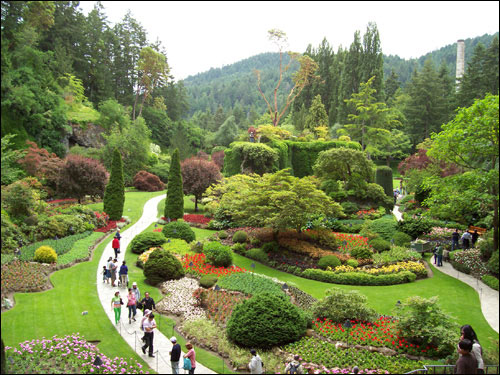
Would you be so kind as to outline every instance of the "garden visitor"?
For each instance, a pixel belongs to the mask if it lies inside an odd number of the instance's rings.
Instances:
[[[156,308],[154,300],[149,296],[149,292],[146,292],[145,294],[145,298],[144,298],[140,301],[144,309],[152,310]]]
[[[107,271],[108,285],[109,283],[109,279],[111,279],[112,273],[111,271],[113,266],[112,257],[109,257],[106,266]]]
[[[120,240],[116,237],[114,237],[112,243],[112,247],[114,251],[115,255],[115,258],[118,258],[118,254],[120,253]]]
[[[136,301],[138,302],[140,301],[141,294],[136,282],[133,282],[132,286],[132,290],[134,293],[136,297]],[[138,304],[137,308],[141,309],[141,307],[139,307],[139,302]]]
[[[251,374],[262,374],[263,372],[263,363],[259,355],[257,354],[255,349],[251,349],[250,352],[253,357],[252,358],[248,366],[249,370],[250,370]]]
[[[443,256],[443,247],[440,243],[436,248],[437,258],[437,265],[438,267],[442,267],[443,266],[442,262]]]
[[[103,276],[103,283],[104,283],[108,282],[109,284],[109,280],[107,274],[108,276],[108,271],[106,267],[107,266],[103,266],[103,272],[102,270]]]
[[[117,270],[118,266],[116,263],[117,263],[117,259],[115,258],[110,264],[111,277],[112,287],[116,287],[115,282],[117,274]]]
[[[467,339],[462,339],[459,343],[459,347],[458,351],[460,355],[456,363],[455,372],[457,374],[477,374],[478,363],[475,357],[471,354],[472,348],[472,342]]]
[[[352,369],[352,374],[358,374],[359,372],[359,368],[358,366],[354,366]]]
[[[135,317],[136,315],[136,304],[137,302],[135,294],[132,290],[132,288],[128,288],[128,294],[127,299],[128,297],[127,305],[129,312],[128,316],[129,320],[129,324],[131,324],[131,319],[133,319],[133,321],[136,321]]]
[[[188,350],[189,351],[185,354],[184,354],[183,358],[187,358],[190,360],[191,364],[191,369],[189,370],[189,374],[193,374],[195,373],[196,365],[196,353],[194,349],[192,344],[189,342],[186,343],[186,347]]]
[[[143,326],[145,334],[145,345],[141,347],[142,349],[143,354],[146,354],[146,350],[148,347],[148,356],[154,358],[153,351],[153,346],[154,332],[153,332],[156,327],[156,323],[154,319],[154,314],[150,313],[147,319],[144,321]]]
[[[437,260],[438,256],[437,249],[438,251],[438,247],[437,245],[434,249],[433,253],[434,257],[434,265],[437,265]]]
[[[148,318],[152,311],[148,309],[147,308],[144,312],[144,315],[141,321],[140,327],[141,331],[144,331],[144,323]],[[145,341],[145,333],[141,339],[144,343]]]
[[[472,237],[470,233],[467,231],[466,230],[462,236],[462,245],[464,250],[465,250],[469,249],[470,245],[470,241]]]
[[[300,362],[299,363],[300,356],[298,355],[294,355],[293,360],[289,362],[285,369],[285,373],[288,374],[303,374],[303,368]]]
[[[453,251],[459,248],[459,242],[460,236],[458,232],[458,229],[454,229],[456,230],[452,233],[452,244],[451,251]]]
[[[476,333],[470,325],[465,325],[461,327],[461,340],[469,340],[472,344],[472,348],[471,350],[473,355],[477,362],[477,374],[484,374],[484,362],[482,358],[482,348],[477,337]]]
[[[181,347],[177,342],[177,340],[175,336],[170,339],[171,343],[172,342],[173,346],[171,351],[169,352],[170,356],[171,366],[172,370],[172,374],[179,374],[179,361],[181,354]]]
[[[474,231],[471,236],[471,239],[472,247],[474,247],[479,237],[479,235],[477,231],[478,230],[474,230]]]
[[[124,259],[123,262],[120,268],[119,273],[120,282],[122,287],[128,287],[128,267],[126,266],[126,262]]]
[[[121,229],[117,228],[117,232],[116,232],[114,237],[118,239],[119,240],[121,240],[121,237],[120,230]]]
[[[119,291],[116,291],[111,301],[111,307],[113,311],[114,309],[115,320],[115,324],[118,324],[119,320],[120,322],[121,312],[121,305],[124,303],[119,295]]]

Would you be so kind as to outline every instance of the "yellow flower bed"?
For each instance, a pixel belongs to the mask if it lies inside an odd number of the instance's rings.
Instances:
[[[410,261],[405,262],[399,262],[395,264],[391,265],[384,266],[379,268],[355,268],[350,266],[342,265],[330,270],[336,273],[360,272],[375,275],[381,275],[397,273],[403,271],[409,271],[414,273],[418,275],[425,275],[426,271],[425,267],[422,263]]]

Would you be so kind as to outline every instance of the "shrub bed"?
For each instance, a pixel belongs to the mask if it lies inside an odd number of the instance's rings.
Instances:
[[[302,277],[324,282],[348,285],[392,285],[412,282],[416,280],[416,275],[409,271],[402,271],[395,274],[381,275],[376,276],[360,272],[342,273],[336,273],[329,271],[325,271],[317,269],[307,269],[302,272]]]
[[[206,257],[206,261],[216,267],[227,267],[231,266],[233,260],[232,258],[232,254],[228,246],[223,245],[218,242],[214,241],[215,242],[210,242],[204,245],[203,249]]]
[[[35,243],[21,248],[21,254],[18,259],[25,261],[29,261],[33,260],[35,252],[39,247],[44,246],[48,246],[54,249],[57,255],[60,256],[71,250],[74,244],[81,239],[85,238],[91,235],[92,233],[91,231],[87,231],[82,233],[76,234],[69,236],[56,240],[51,239]]]
[[[499,289],[499,279],[494,277],[490,275],[484,275],[481,280],[487,285],[492,288],[498,291]]]
[[[172,254],[165,250],[161,249],[151,253],[148,260],[144,265],[144,275],[145,277],[151,285],[155,285],[161,282],[169,280],[176,280],[182,278],[184,275],[184,270],[179,260]]]

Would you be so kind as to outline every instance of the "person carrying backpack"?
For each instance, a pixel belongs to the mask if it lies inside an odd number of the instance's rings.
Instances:
[[[299,361],[300,358],[299,355],[294,355],[294,359],[286,366],[285,373],[288,374],[303,374],[303,368],[300,362]]]

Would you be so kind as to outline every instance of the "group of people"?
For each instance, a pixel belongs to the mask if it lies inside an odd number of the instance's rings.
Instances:
[[[459,240],[461,239],[462,241],[462,248],[465,250],[475,246],[476,243],[479,237],[479,234],[476,229],[472,234],[467,230],[460,237],[460,235],[457,228],[452,234],[452,251],[460,248]]]
[[[113,287],[117,286],[115,284],[118,275],[118,286],[128,287],[128,268],[124,259],[122,265],[118,268],[118,255],[120,252],[120,241],[121,237],[119,229],[118,229],[113,239],[112,243],[112,247],[115,253],[115,257],[110,256],[107,261],[106,265],[103,268],[102,272],[103,278],[103,282],[109,284],[110,280]]]

